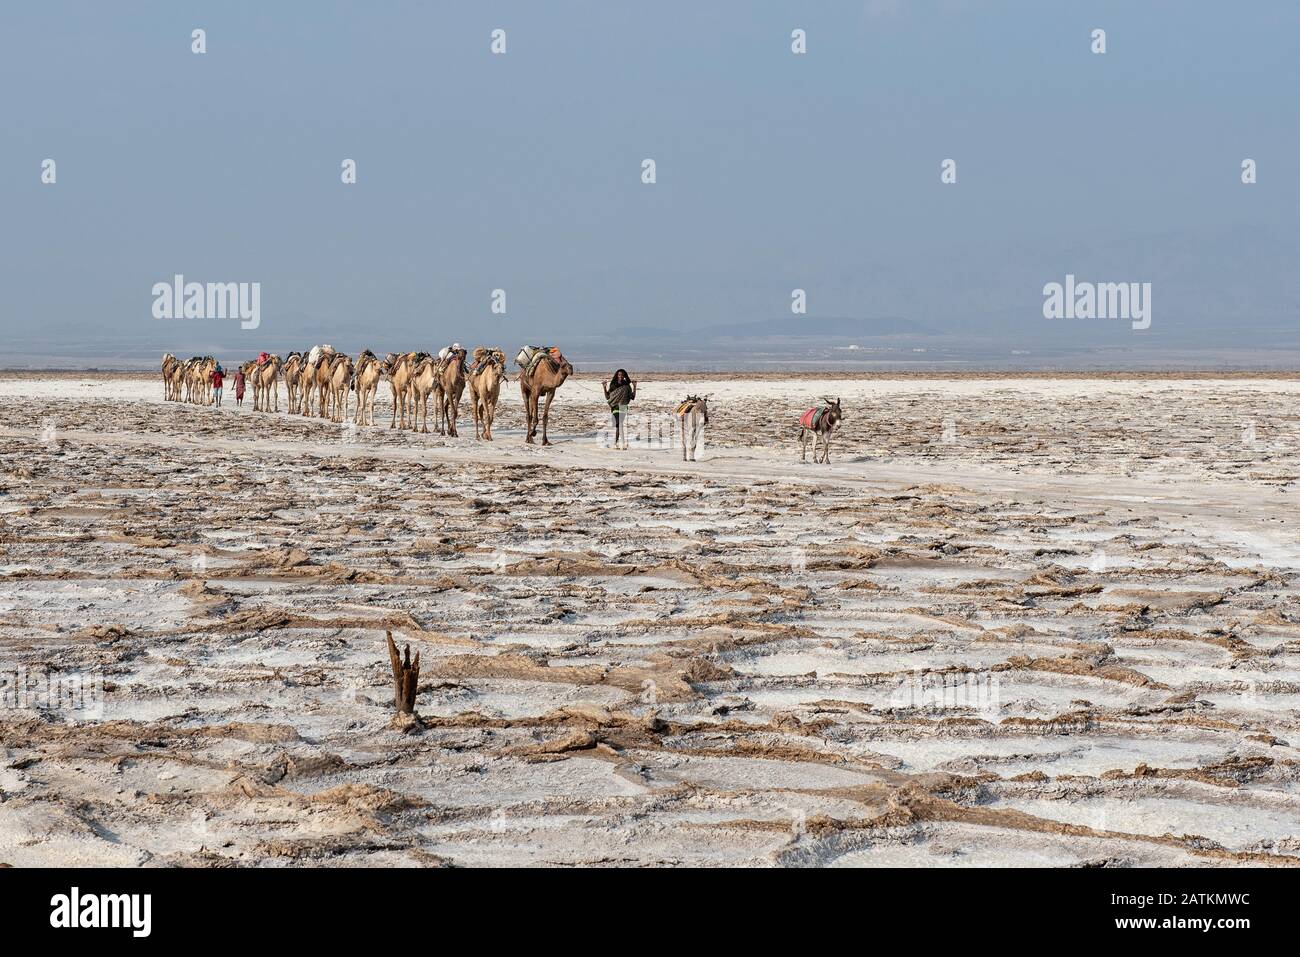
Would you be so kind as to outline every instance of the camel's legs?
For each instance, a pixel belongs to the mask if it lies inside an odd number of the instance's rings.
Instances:
[[[542,445],[550,445],[547,435],[547,428],[549,420],[549,410],[555,395],[555,390],[547,391],[545,404],[542,413]]]
[[[535,427],[535,411],[536,405],[522,377],[520,378],[520,387],[525,411],[526,425],[526,443],[532,444]]]

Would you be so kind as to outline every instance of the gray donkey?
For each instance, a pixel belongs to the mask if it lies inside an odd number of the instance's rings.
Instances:
[[[814,445],[814,463],[829,463],[829,450],[832,433],[843,417],[839,398],[833,400],[824,398],[825,406],[807,410],[800,418],[801,461],[806,461],[807,444],[811,438]]]

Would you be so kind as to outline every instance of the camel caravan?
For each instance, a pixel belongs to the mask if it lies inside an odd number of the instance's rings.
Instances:
[[[508,383],[506,353],[495,347],[476,347],[471,357],[457,342],[433,354],[424,352],[388,353],[382,360],[368,348],[354,358],[326,344],[282,357],[264,352],[238,367],[236,398],[242,399],[245,384],[252,387],[254,412],[279,412],[279,380],[285,381],[287,414],[366,426],[375,426],[375,402],[381,380],[387,379],[392,397],[390,428],[430,434],[429,408],[432,401],[435,431],[441,435],[457,438],[462,399],[467,397],[477,440],[493,441],[493,424],[503,384]],[[540,428],[542,445],[548,445],[549,412],[557,391],[575,371],[558,347],[524,346],[515,357],[526,420],[525,442],[533,445]],[[161,366],[165,400],[212,406],[214,389],[220,391],[224,370],[213,356],[195,356],[183,361],[167,352]],[[807,460],[807,445],[812,442],[814,463],[828,464],[831,437],[844,417],[838,399],[825,399],[822,405],[805,411],[798,422],[802,462]],[[697,462],[697,450],[709,421],[708,396],[689,395],[672,412],[680,427],[682,461]],[[614,409],[616,424],[627,408]]]
[[[467,351],[456,342],[435,355],[426,352],[388,353],[382,361],[370,350],[363,350],[355,359],[325,343],[304,352],[291,352],[285,357],[264,352],[238,367],[237,394],[242,398],[244,383],[253,389],[253,411],[279,412],[279,380],[284,380],[288,414],[373,427],[375,402],[382,378],[388,380],[394,403],[390,428],[430,433],[429,410],[432,402],[435,430],[440,434],[457,438],[462,400],[468,395],[477,440],[492,441],[492,428],[502,384],[508,382],[505,353],[498,347],[477,347],[471,365]],[[537,429],[537,403],[545,397],[541,423],[544,445],[549,408],[557,389],[574,370],[557,348],[526,347],[520,354],[521,383],[530,418],[529,443]],[[183,362],[169,352],[161,360],[165,400],[213,405],[213,374],[224,372],[212,356],[195,357]]]
[[[219,363],[211,356],[195,356],[183,362],[168,352],[162,359],[162,375],[164,383],[166,400],[206,405],[213,404],[212,374],[219,368]]]

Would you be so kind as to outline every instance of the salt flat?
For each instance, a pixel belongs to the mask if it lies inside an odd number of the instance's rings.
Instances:
[[[552,410],[552,447],[524,446],[517,386],[505,387],[495,443],[475,442],[467,414],[458,439],[389,430],[386,383],[370,429],[279,414],[165,403],[156,377],[0,374],[0,671],[99,676],[102,713],[16,706],[0,711],[0,863],[29,864],[682,864],[926,866],[1300,864],[1300,553],[1294,505],[1300,466],[1300,381],[1262,378],[644,377],[636,405],[643,444],[623,453],[604,446],[601,394],[594,376],[566,382]],[[829,466],[799,463],[795,418],[819,395],[840,396],[848,414]],[[419,732],[395,730],[384,631],[422,653]],[[712,424],[698,464],[658,441],[669,411],[686,392],[711,393]]]

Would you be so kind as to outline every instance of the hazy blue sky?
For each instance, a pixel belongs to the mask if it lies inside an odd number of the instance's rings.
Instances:
[[[1143,344],[1271,348],[1299,319],[1300,4],[1292,2],[960,2],[953,0],[815,2],[173,2],[162,2],[5,4],[0,16],[0,79],[5,101],[0,154],[0,328],[12,353],[74,354],[102,341],[114,355],[168,343],[176,353],[199,351],[218,334],[211,323],[153,320],[150,287],[180,271],[190,280],[262,282],[261,329],[221,325],[222,341],[333,341],[342,348],[434,347],[452,337],[510,345],[631,326],[682,328],[789,316],[790,289],[807,289],[810,317],[904,317],[935,331],[1031,345],[1062,333],[1042,316],[1042,285],[1072,272],[1084,279],[1153,283],[1153,324]],[[1113,323],[1074,323],[1068,333],[1082,342],[1136,338]],[[508,315],[488,312],[492,288],[507,289]],[[1241,185],[1240,161],[1255,158],[1260,182]],[[958,184],[940,185],[939,163],[957,160]],[[508,54],[490,54],[489,32],[507,30]],[[344,157],[358,161],[358,185],[339,182]],[[791,54],[790,31],[807,30],[808,54]],[[656,159],[658,184],[641,184],[640,162]],[[40,183],[41,161],[57,160],[57,185]],[[1089,32],[1106,29],[1108,53],[1091,53]],[[207,30],[207,54],[190,53],[193,28]]]

